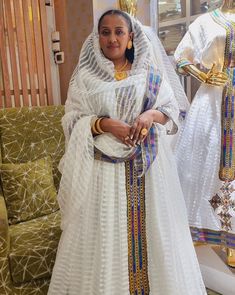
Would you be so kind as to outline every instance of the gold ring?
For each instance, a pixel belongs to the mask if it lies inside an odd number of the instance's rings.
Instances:
[[[126,136],[124,139],[125,141],[129,139],[129,136]]]
[[[140,133],[141,133],[141,135],[145,136],[148,132],[149,131],[145,128],[143,128]]]

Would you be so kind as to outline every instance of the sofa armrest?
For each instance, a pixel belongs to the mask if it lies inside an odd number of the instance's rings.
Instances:
[[[3,197],[1,193],[0,196],[0,258],[6,257],[8,253],[9,247],[9,240],[10,242],[9,235],[9,229],[7,212],[4,198]]]

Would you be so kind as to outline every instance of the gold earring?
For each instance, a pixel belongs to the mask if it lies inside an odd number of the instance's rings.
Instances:
[[[132,47],[132,40],[129,40],[127,45],[127,49],[129,49],[129,51]]]

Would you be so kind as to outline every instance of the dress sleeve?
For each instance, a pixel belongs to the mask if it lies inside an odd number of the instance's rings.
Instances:
[[[164,80],[164,75],[163,77],[159,91],[157,101],[156,109],[165,114],[170,119],[168,123],[165,125],[167,129],[167,134],[174,134],[177,132],[178,128],[179,110],[177,101],[171,88],[169,84],[165,78]]]
[[[174,56],[176,62],[176,66],[179,73],[183,74],[187,74],[183,71],[182,67],[186,65],[195,64],[193,65],[200,64],[201,62],[203,48],[203,44],[205,43],[201,29],[200,19],[197,19],[190,25],[188,30],[179,44],[176,49]]]

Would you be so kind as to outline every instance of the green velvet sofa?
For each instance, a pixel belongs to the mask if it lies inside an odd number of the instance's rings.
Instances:
[[[29,107],[6,109],[0,110],[0,173],[1,177],[0,198],[0,295],[15,295],[47,294],[61,231],[60,226],[60,212],[56,199],[60,178],[60,174],[57,168],[59,162],[64,152],[64,137],[61,122],[64,111],[64,106],[49,106],[45,107]]]

